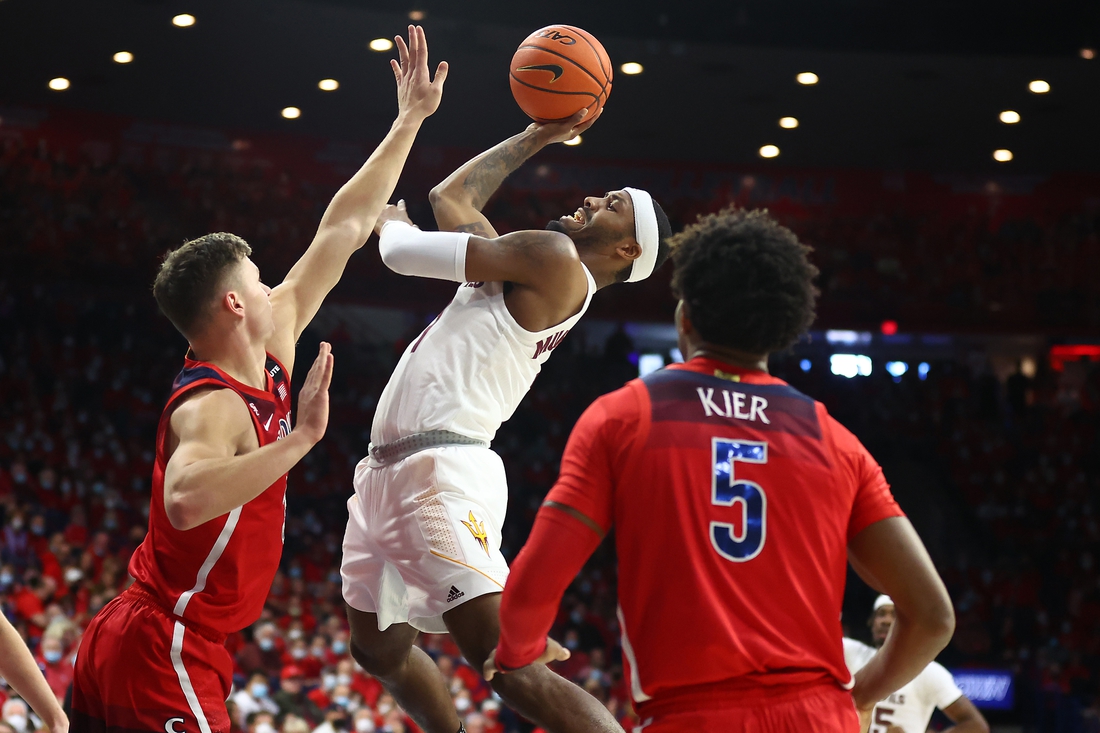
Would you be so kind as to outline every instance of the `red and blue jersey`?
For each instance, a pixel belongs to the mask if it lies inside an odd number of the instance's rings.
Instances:
[[[661,702],[705,705],[708,697],[775,685],[851,684],[843,655],[840,619],[846,575],[848,541],[871,523],[901,514],[877,463],[851,433],[829,416],[824,406],[764,372],[740,369],[709,359],[697,358],[634,381],[595,402],[577,422],[563,457],[559,480],[547,499],[575,508],[609,531],[614,525],[619,565],[619,611],[623,646],[634,702],[641,716],[652,715]]]
[[[169,417],[184,397],[201,388],[224,388],[236,391],[250,413],[260,448],[284,437],[291,431],[290,379],[281,363],[268,354],[266,364],[266,389],[259,390],[243,384],[210,363],[186,358],[185,367],[177,377],[158,426],[148,535],[132,556],[128,572],[172,614],[221,633],[231,633],[252,624],[260,615],[282,554],[286,483],[285,474],[256,498],[226,514],[184,531],[172,527],[164,508],[164,476],[168,458],[166,447]]]

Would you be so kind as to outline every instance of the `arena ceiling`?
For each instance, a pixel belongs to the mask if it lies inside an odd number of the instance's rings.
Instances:
[[[289,131],[366,142],[379,139],[396,108],[386,54],[368,50],[369,40],[402,32],[411,10],[422,11],[434,60],[448,59],[453,69],[441,110],[422,131],[422,143],[466,148],[482,148],[522,128],[526,121],[510,97],[506,67],[517,44],[531,30],[556,21],[582,26],[602,39],[615,64],[640,62],[646,70],[636,77],[617,73],[607,112],[574,154],[616,159],[676,159],[799,167],[864,167],[1015,174],[1065,170],[1100,170],[1096,125],[1100,115],[1100,58],[1085,59],[1082,49],[1100,50],[1100,2],[943,2],[901,5],[873,0],[747,0],[740,2],[603,2],[505,3],[498,0],[98,0],[0,0],[0,109],[24,106],[89,109],[187,125]],[[198,21],[190,28],[176,28],[170,21],[178,13],[191,13]],[[757,152],[766,143],[780,147],[779,158],[763,162]],[[794,77],[805,70],[819,74],[819,84],[802,87]],[[71,79],[71,88],[58,93],[46,87],[54,76]],[[340,90],[323,93],[316,84],[329,76],[340,81]],[[279,111],[290,104],[303,110],[299,120],[283,120]],[[123,49],[135,55],[132,64],[116,65],[111,55]],[[1050,92],[1036,95],[1027,89],[1032,80],[1048,81]],[[1005,109],[1020,113],[1019,124],[1004,124],[997,118]],[[1011,163],[996,163],[991,154],[1001,148],[1014,152]],[[781,130],[777,121],[787,115],[799,119],[798,129]]]

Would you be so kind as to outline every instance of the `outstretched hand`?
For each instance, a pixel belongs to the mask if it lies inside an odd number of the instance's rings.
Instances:
[[[412,226],[416,226],[409,217],[404,199],[400,199],[396,205],[391,204],[387,204],[380,213],[376,221],[374,231],[379,235],[384,224],[390,221],[402,221]]]
[[[571,117],[561,121],[542,123],[532,123],[526,128],[537,132],[539,143],[544,146],[550,144],[564,142],[588,130],[603,113],[602,107],[588,122],[581,122],[588,113],[588,108],[579,111]]]
[[[428,52],[425,34],[422,27],[410,25],[408,29],[409,39],[408,44],[401,36],[394,37],[400,60],[391,60],[391,66],[394,72],[398,90],[399,114],[409,116],[421,121],[435,112],[440,103],[443,87],[449,68],[447,62],[440,62],[436,70],[434,82],[431,78],[428,67]]]
[[[327,428],[329,413],[329,388],[331,381],[334,362],[329,342],[321,342],[318,355],[308,373],[298,398],[298,418],[295,433],[304,433],[313,446],[322,439]]]
[[[570,658],[571,654],[570,651],[551,638],[547,637],[547,646],[543,653],[531,664],[546,664],[556,661],[564,661]],[[504,674],[506,673],[498,669],[495,662],[496,649],[494,648],[487,659],[483,666],[483,677],[490,682],[497,673]]]

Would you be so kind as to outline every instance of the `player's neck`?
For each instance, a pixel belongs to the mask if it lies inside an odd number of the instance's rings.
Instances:
[[[709,344],[705,343],[692,344],[688,354],[684,354],[685,360],[688,360],[699,357],[712,359],[733,366],[748,370],[768,372],[768,355],[756,355],[734,349]]]
[[[266,387],[266,352],[264,344],[253,344],[242,331],[235,331],[228,334],[220,334],[192,340],[191,349],[195,359],[212,363],[227,374],[243,384],[263,391]]]

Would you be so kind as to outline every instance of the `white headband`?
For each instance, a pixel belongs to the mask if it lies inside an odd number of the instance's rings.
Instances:
[[[642,253],[634,262],[627,282],[636,282],[644,280],[652,274],[656,261],[660,238],[658,224],[655,207],[651,196],[646,191],[628,187],[623,189],[630,197],[634,208],[635,230],[635,237],[641,247]]]
[[[873,607],[873,611],[876,611],[882,607],[886,605],[895,605],[891,598],[887,595],[879,595],[874,602]]]

